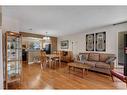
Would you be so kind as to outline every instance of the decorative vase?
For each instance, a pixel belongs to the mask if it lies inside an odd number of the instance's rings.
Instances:
[[[14,44],[12,42],[11,47],[11,49],[14,49]]]

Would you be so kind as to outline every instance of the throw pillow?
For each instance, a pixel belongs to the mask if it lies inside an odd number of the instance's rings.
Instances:
[[[87,59],[87,56],[84,54],[81,54],[77,55],[75,60],[74,61],[79,63],[83,63],[84,64]]]
[[[109,57],[106,61],[107,64],[109,64],[115,60],[117,58],[115,57]]]
[[[82,55],[79,55],[79,61],[83,60],[82,59]]]
[[[76,61],[77,59],[79,62],[80,59],[78,54],[76,57]]]
[[[86,60],[85,54],[84,56],[83,53],[80,57],[80,63],[83,63],[84,64]]]

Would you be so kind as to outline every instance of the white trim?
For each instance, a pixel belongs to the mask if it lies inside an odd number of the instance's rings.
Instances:
[[[0,28],[0,89],[3,89],[3,61],[1,60],[3,60],[2,56],[3,58],[2,53],[2,32]]]

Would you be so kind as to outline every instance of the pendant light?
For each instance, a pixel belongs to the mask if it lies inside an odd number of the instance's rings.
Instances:
[[[49,38],[47,31],[46,34],[43,38],[43,39],[45,42],[46,43],[50,43],[50,36]]]

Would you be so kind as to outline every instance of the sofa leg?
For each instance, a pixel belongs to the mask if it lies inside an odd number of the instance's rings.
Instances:
[[[70,75],[70,66],[68,66],[69,72]]]
[[[126,89],[127,87],[127,77],[125,83],[126,81]]]
[[[113,83],[114,81],[114,79],[112,74],[109,76],[111,76]]]
[[[114,81],[114,79],[112,74],[110,70],[110,78],[111,76],[113,83]]]

